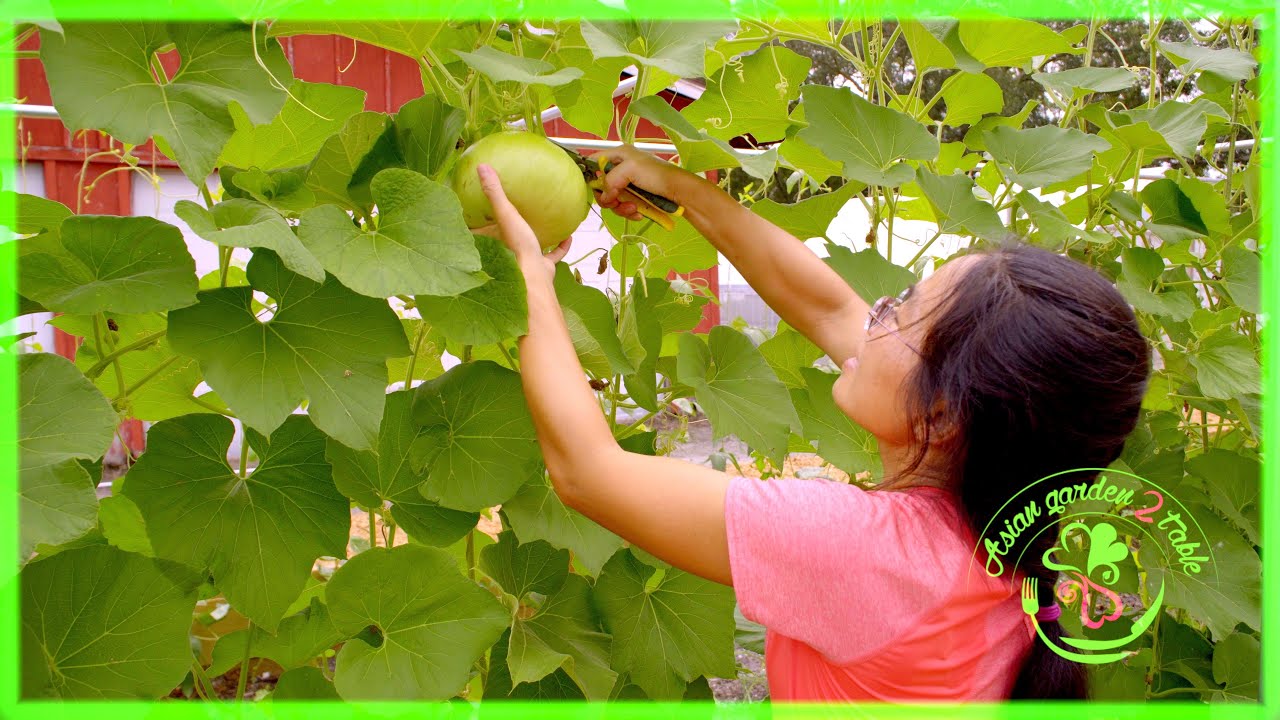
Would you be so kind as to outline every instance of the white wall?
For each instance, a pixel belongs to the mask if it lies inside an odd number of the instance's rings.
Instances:
[[[54,316],[50,313],[37,313],[0,323],[0,336],[7,337],[34,331],[35,335],[22,342],[22,347],[29,351],[54,352],[54,337],[53,328],[47,325],[47,321]],[[43,170],[43,166],[37,162],[9,168],[4,174],[3,187],[17,192],[46,198]],[[3,241],[7,241],[11,238],[6,236]],[[16,273],[14,279],[16,284]]]

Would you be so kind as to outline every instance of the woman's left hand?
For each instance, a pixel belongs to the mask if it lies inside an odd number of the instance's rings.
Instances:
[[[488,164],[480,164],[477,169],[482,188],[491,203],[496,220],[495,224],[472,230],[477,233],[498,237],[515,255],[522,268],[526,267],[526,263],[538,263],[545,267],[553,277],[556,263],[566,256],[573,238],[567,238],[548,253],[544,254],[533,230],[506,196],[496,171]]]

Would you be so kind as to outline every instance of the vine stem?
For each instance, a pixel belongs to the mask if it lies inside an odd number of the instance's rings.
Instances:
[[[475,566],[474,537],[475,529],[473,528],[468,533],[466,537],[465,554],[468,571],[468,575],[471,580],[475,581]]]
[[[237,416],[232,412],[229,409],[225,410],[214,405],[202,399],[198,396],[192,396],[192,402],[213,412],[230,418],[236,418]]]
[[[406,390],[411,388],[416,361],[422,340],[425,334],[424,331],[425,323],[420,323],[416,329],[413,350],[409,360],[406,374],[405,385]]]
[[[103,370],[124,354],[151,344],[162,338],[167,334],[167,330],[161,330],[143,337],[127,345],[121,346],[95,363],[85,372],[86,376],[92,379],[100,375]]]
[[[253,624],[251,620],[249,620],[245,630],[246,634],[246,645],[242,659],[236,693],[236,700],[242,703],[247,683],[248,670],[251,657],[252,636]]]
[[[134,395],[140,388],[160,374],[169,366],[178,360],[178,356],[174,355],[162,362],[132,385],[127,388],[124,395],[117,398],[117,402],[125,397]]]
[[[496,345],[512,369],[518,371],[519,367],[518,364],[503,343],[500,340]]]
[[[377,540],[376,524],[377,516],[376,511],[372,505],[367,508],[367,514],[369,527],[368,534],[369,543],[371,548],[378,547]]]
[[[242,479],[247,477],[247,460],[249,452],[247,430],[242,428],[242,440],[240,449],[239,468],[239,474]]]
[[[95,342],[96,348],[100,357],[114,353],[115,347],[110,343],[109,328],[104,313],[100,312],[95,314],[94,322]],[[128,395],[128,389],[125,383],[118,356],[112,362],[117,380],[119,395],[116,402],[127,400]],[[104,332],[106,336],[105,342],[103,338]]]
[[[216,694],[212,688],[212,684],[198,658],[193,657],[192,662],[192,673],[195,686],[198,694],[205,700],[212,700],[216,699]]]

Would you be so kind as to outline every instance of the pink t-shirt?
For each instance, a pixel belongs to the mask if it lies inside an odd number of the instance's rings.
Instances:
[[[903,491],[867,491],[857,486],[823,480],[778,479],[766,481],[736,476],[727,490],[725,515],[733,583],[742,615],[766,627],[765,660],[771,695],[775,701],[935,701],[1007,699],[1036,632],[1030,618],[1022,612],[1018,584],[986,574],[981,551],[974,557],[975,535],[964,523],[951,493],[937,488],[921,487]]]

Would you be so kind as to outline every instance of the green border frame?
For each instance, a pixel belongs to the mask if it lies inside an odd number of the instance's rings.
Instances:
[[[1060,717],[1170,720],[1189,719],[1239,720],[1280,717],[1280,644],[1264,634],[1262,644],[1261,704],[1231,705],[1178,701],[1115,703],[1010,702],[995,704],[865,705],[662,703],[507,702],[469,703],[331,703],[74,702],[19,701],[19,625],[17,573],[17,534],[16,379],[14,355],[0,352],[0,529],[0,614],[0,688],[0,717],[40,720],[63,717],[184,719],[233,717],[320,720],[344,718],[491,718],[498,720],[553,718],[869,718],[923,718],[1037,720]],[[59,0],[54,8],[48,0],[0,0],[0,43],[11,39],[18,18],[101,19],[137,18],[186,20],[264,17],[367,19],[454,17],[566,17],[602,19],[632,17],[687,19],[726,16],[726,8],[711,0],[630,0],[635,12],[623,9],[623,0],[529,0],[509,2],[490,0],[138,0],[118,4],[99,0]],[[815,18],[857,6],[864,16],[935,17],[989,14],[1030,18],[1140,17],[1216,13],[1256,17],[1269,34],[1280,30],[1280,11],[1273,0],[1203,0],[1193,6],[1172,0],[939,0],[924,6],[910,0],[747,0],[734,3],[733,13],[738,16]],[[1280,169],[1271,152],[1263,154],[1264,216],[1262,226],[1262,306],[1267,317],[1280,319],[1280,255],[1277,251],[1276,201],[1280,196]],[[1274,332],[1267,332],[1263,344],[1263,448],[1280,446],[1280,408],[1267,400],[1280,394],[1280,355]],[[1263,466],[1261,504],[1264,547],[1275,547],[1280,538],[1280,462],[1266,461]],[[1263,552],[1263,627],[1280,627],[1280,554]],[[1269,130],[1277,119],[1277,59],[1273,43],[1266,51],[1260,71],[1264,112],[1263,127]],[[14,246],[0,241],[0,302],[7,311],[15,300]],[[11,113],[0,112],[0,173],[13,168],[16,124]],[[14,98],[15,63],[1,62],[0,99]],[[13,203],[0,202],[0,227],[12,227]]]

